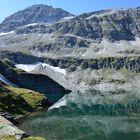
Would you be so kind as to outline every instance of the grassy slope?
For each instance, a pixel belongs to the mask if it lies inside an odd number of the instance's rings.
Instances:
[[[0,88],[0,111],[7,112],[8,112],[16,116],[20,115],[24,115],[29,112],[31,112],[36,109],[40,107],[41,107],[41,102],[45,99],[47,98],[44,95],[37,92],[25,89],[18,88],[14,88],[9,86],[3,85],[1,83]]]
[[[21,88],[17,88],[9,87],[7,85],[7,88],[16,94],[22,97],[22,99],[23,97],[25,101],[34,109],[40,106],[40,102],[44,99],[46,99],[46,97],[44,95],[34,91],[26,89]]]

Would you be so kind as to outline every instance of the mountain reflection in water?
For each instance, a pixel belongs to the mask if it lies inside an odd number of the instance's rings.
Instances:
[[[126,93],[122,92],[118,93],[96,93],[91,92],[87,93],[73,92],[70,94],[65,96],[60,100],[46,112],[39,113],[35,115],[30,116],[21,123],[19,127],[31,135],[41,136],[46,138],[48,140],[140,140],[140,119],[139,115],[140,103],[139,101],[140,97],[138,90],[136,90]]]

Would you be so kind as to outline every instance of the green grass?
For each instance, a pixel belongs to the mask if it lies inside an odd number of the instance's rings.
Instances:
[[[27,138],[23,138],[23,140],[47,140],[45,138],[39,137],[29,137]],[[1,140],[16,140],[15,136],[8,135],[6,136],[5,136],[1,138],[0,139]]]
[[[1,138],[0,139],[1,140],[16,140],[16,138],[14,136],[8,135],[6,136],[5,136]]]
[[[22,139],[24,140],[47,140],[45,138],[39,137],[29,137],[27,138]]]
[[[37,109],[40,107],[41,107],[41,101],[45,99],[46,99],[45,95],[39,93],[34,91],[20,88],[14,88],[9,86],[3,85],[0,84],[0,111],[5,112],[7,112],[14,115],[15,116],[24,115]]]
[[[24,98],[25,101],[33,108],[37,108],[39,105],[40,101],[41,101],[46,98],[44,95],[34,91],[26,89],[21,88],[17,88],[9,87],[7,86],[8,89],[13,92],[17,95],[22,96],[20,97]]]
[[[32,111],[32,109],[24,99],[19,96],[15,95],[12,93],[1,93],[0,96],[0,110],[4,112],[9,112],[11,114],[16,115],[14,116],[19,115],[23,115],[27,113],[28,112]]]

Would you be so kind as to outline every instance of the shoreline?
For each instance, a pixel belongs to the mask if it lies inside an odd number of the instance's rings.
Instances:
[[[33,136],[31,135],[27,132],[23,130],[19,127],[24,121],[26,118],[32,117],[37,115],[43,112],[47,112],[48,108],[49,107],[47,107],[42,108],[44,107],[40,108],[37,109],[32,112],[26,114],[22,116],[15,116],[15,119],[12,121],[11,121],[4,117],[0,116],[2,118],[3,118],[1,121],[1,125],[4,125],[2,124],[3,120],[5,120],[5,123],[3,123],[7,125],[7,127],[13,127],[9,130],[9,134],[10,132],[11,134],[3,135],[5,136],[0,137],[0,139],[3,138],[7,138],[5,139],[10,140],[9,138],[10,136],[14,138],[19,139],[19,138],[22,139],[26,139],[31,138],[29,139],[34,140],[34,138],[39,138],[39,140],[45,140],[45,138],[41,137]],[[18,133],[19,131],[19,134],[15,133],[16,134],[12,133],[16,130]]]
[[[39,113],[45,112],[46,110],[46,113],[49,107],[44,107],[46,108],[41,108],[37,109],[34,111],[26,114],[20,117],[18,117],[14,120],[18,123],[14,124],[14,125],[18,127],[19,123],[20,124],[28,117],[36,115]],[[12,123],[13,123],[13,122],[12,121]]]

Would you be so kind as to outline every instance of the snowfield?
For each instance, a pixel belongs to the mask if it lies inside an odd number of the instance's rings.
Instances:
[[[45,63],[38,63],[36,64],[30,64],[32,65],[26,64],[28,65],[22,64],[17,64],[16,67],[23,70],[27,72],[33,72],[31,71],[35,70],[36,67],[40,65],[42,65],[42,68],[45,68],[43,69],[48,68],[49,68],[53,70],[55,71],[53,72],[58,72],[65,75],[66,74],[66,70],[64,69],[58,68],[60,67],[55,67]]]

